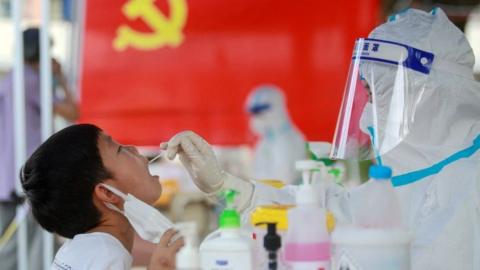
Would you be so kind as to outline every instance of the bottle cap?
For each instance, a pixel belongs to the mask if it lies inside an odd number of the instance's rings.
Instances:
[[[264,246],[267,251],[277,251],[281,246],[281,239],[276,230],[276,224],[274,223],[268,223],[267,226],[267,233],[264,238]]]
[[[240,228],[240,224],[241,224],[240,220],[240,216],[235,209],[225,209],[221,214],[219,218],[219,227],[223,229],[225,229]]]
[[[222,212],[220,215],[219,220],[219,227],[223,229],[234,228],[240,228],[240,216],[239,214],[234,207],[234,200],[237,193],[236,191],[232,190],[227,190],[222,194],[226,201],[227,206],[226,207]]]
[[[277,223],[259,223],[255,225],[257,226],[266,224],[267,226],[267,233],[264,237],[263,241],[263,245],[266,250],[271,252],[275,252],[280,249],[281,245],[281,238],[277,233],[276,227]]]
[[[370,178],[379,180],[384,179],[390,179],[392,176],[392,170],[390,167],[377,165],[372,165],[369,169],[369,174]]]

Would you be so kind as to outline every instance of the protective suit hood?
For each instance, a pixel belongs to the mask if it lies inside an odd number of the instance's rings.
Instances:
[[[480,131],[480,84],[473,79],[473,67],[475,60],[472,50],[463,33],[450,22],[444,12],[440,9],[435,9],[429,13],[414,9],[410,9],[405,12],[397,15],[389,22],[378,27],[370,33],[369,38],[387,40],[401,43],[433,53],[434,57],[431,69],[428,75],[408,69],[405,83],[411,92],[405,98],[406,102],[410,107],[406,113],[409,117],[410,127],[402,143],[427,146],[456,147],[470,144]],[[380,91],[385,90],[384,96],[391,94],[392,85],[395,81],[396,74],[387,66],[373,64],[362,66],[367,81],[370,73],[374,72],[381,82]],[[390,104],[382,104],[382,98],[377,98],[379,111],[378,115],[383,115],[382,108],[386,108]]]
[[[272,136],[285,130],[291,128],[291,121],[288,112],[287,113],[285,98],[283,93],[277,86],[265,84],[255,87],[249,95],[246,102],[246,109],[250,116],[250,125],[252,130],[260,136]]]
[[[356,153],[353,149],[365,149],[351,137],[361,132],[352,131],[353,122],[369,118],[362,115],[371,111],[372,116],[372,141],[376,142],[377,151],[383,163],[393,169],[392,183],[396,186],[396,193],[401,204],[405,224],[413,232],[412,253],[412,269],[463,269],[467,270],[480,269],[480,231],[480,83],[473,79],[474,54],[463,33],[452,24],[441,9],[435,9],[428,13],[420,10],[410,9],[392,17],[390,21],[374,29],[367,39],[357,40],[334,142],[333,154]],[[361,118],[354,114],[356,106],[364,108]],[[358,102],[361,95],[369,95],[368,101]],[[361,155],[367,158],[374,157],[370,155]]]
[[[246,109],[250,117],[250,127],[252,131],[258,135],[259,139],[256,144],[254,152],[253,171],[253,176],[258,179],[272,179],[281,180],[287,183],[295,183],[300,179],[300,175],[295,169],[294,165],[295,161],[306,157],[305,140],[303,135],[291,120],[289,116],[284,94],[277,86],[265,84],[255,87],[247,98],[246,105]]]

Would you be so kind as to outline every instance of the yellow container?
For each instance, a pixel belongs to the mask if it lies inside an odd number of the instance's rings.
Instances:
[[[263,179],[258,181],[262,183],[263,184],[268,185],[278,189],[284,188],[285,184],[283,181],[274,179]]]
[[[272,223],[277,223],[277,229],[286,231],[288,228],[288,217],[287,212],[289,208],[295,207],[292,205],[267,205],[258,207],[252,214],[251,217],[251,223],[253,227],[255,224],[268,222]],[[258,181],[262,183],[279,189],[284,187],[285,183],[283,181],[274,179],[263,179],[263,180]],[[331,233],[334,229],[336,223],[335,218],[332,212],[327,210],[326,217],[327,226],[327,230]],[[265,229],[266,225],[260,226]]]
[[[332,233],[335,227],[336,222],[335,219],[335,218],[332,212],[327,210],[326,217],[327,229],[329,233]]]
[[[287,211],[293,206],[287,205],[265,205],[263,206],[258,206],[255,210],[251,215],[251,222],[252,226],[256,226],[256,224],[263,223],[276,223],[278,230],[286,231],[288,228],[288,216]],[[266,225],[262,225],[259,227],[266,229]]]
[[[161,182],[162,187],[162,191],[161,195],[154,205],[158,207],[168,207],[173,199],[176,193],[178,193],[179,189],[178,181],[175,179],[162,179]]]

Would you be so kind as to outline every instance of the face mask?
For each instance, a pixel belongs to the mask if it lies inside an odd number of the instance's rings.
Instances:
[[[371,136],[371,134],[368,129],[369,127],[372,128],[373,128],[373,107],[372,103],[368,102],[365,106],[360,118],[359,127],[362,132],[370,136]]]
[[[359,124],[359,127],[361,131],[369,136],[371,140],[377,164],[382,165],[382,161],[380,153],[378,151],[376,144],[375,136],[377,136],[376,134],[376,130],[374,129],[373,112],[373,107],[372,103],[368,102],[365,106],[365,107],[362,113]]]
[[[115,188],[105,184],[101,184],[107,189],[124,200],[123,211],[112,204],[108,203],[104,204],[111,209],[120,213],[126,217],[138,235],[143,239],[152,243],[159,243],[161,237],[165,231],[175,226],[169,220],[156,209],[130,194],[125,194]],[[172,239],[173,241],[177,239]]]

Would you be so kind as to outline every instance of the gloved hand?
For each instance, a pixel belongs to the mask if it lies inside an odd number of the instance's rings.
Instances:
[[[240,193],[238,197],[237,207],[240,211],[248,207],[254,191],[254,184],[249,181],[241,179],[226,172],[221,168],[211,147],[203,138],[191,131],[187,131],[176,134],[168,143],[161,143],[160,148],[167,151],[166,157],[171,160],[178,154],[182,163],[199,189],[205,193],[211,195],[226,189],[233,189]]]

